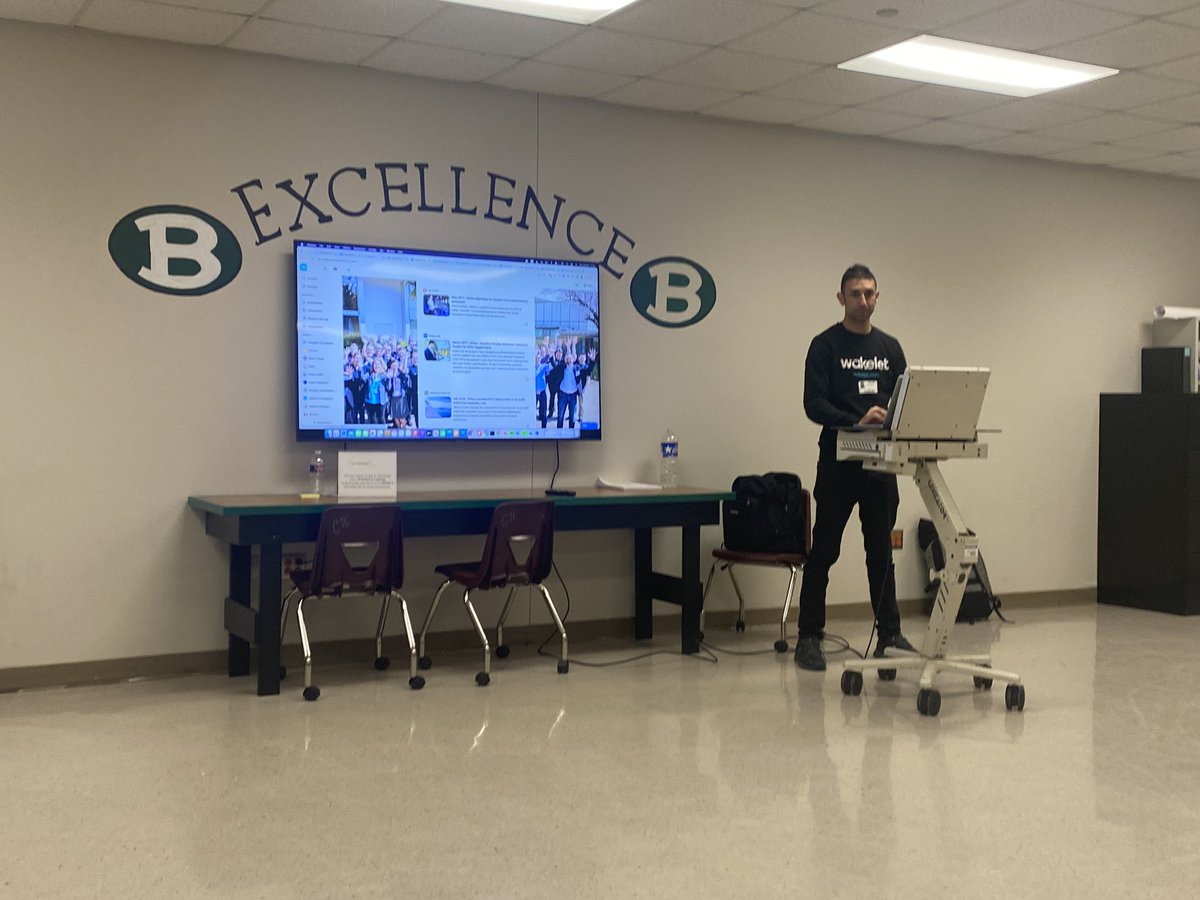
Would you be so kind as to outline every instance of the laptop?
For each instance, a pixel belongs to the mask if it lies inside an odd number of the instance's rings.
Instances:
[[[990,369],[971,367],[932,367],[910,366],[903,375],[904,391],[898,383],[896,394],[899,398],[890,426],[891,438],[895,440],[954,441],[974,441],[977,437],[978,422],[990,374]]]
[[[902,407],[908,383],[908,374],[907,369],[899,378],[889,400],[884,420],[880,423],[859,423],[840,430],[861,432],[890,431],[898,408]]]

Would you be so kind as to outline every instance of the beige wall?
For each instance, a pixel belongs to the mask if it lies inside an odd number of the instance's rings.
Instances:
[[[637,240],[624,279],[603,278],[605,438],[599,445],[563,447],[559,484],[653,477],[656,440],[668,424],[680,435],[683,482],[724,487],[739,473],[784,468],[814,479],[817,429],[800,412],[803,354],[812,335],[837,319],[837,276],[852,260],[870,263],[882,279],[877,324],[901,338],[911,363],[991,366],[994,372],[983,424],[1001,428],[986,462],[949,464],[945,471],[1002,591],[1054,590],[1094,585],[1098,392],[1135,390],[1142,325],[1156,302],[1192,302],[1178,291],[1196,280],[1193,244],[1200,218],[1200,185],[1157,177],[652,112],[388,76],[379,73],[0,22],[0,240],[4,487],[0,504],[0,668],[220,648],[226,555],[184,503],[188,494],[299,490],[309,451],[291,435],[291,238],[573,257],[565,240],[474,217],[427,213],[340,216],[259,246],[230,188],[257,177],[265,183],[379,161],[428,161],[433,172],[461,164],[475,180],[495,171],[593,212]],[[203,298],[175,298],[141,289],[121,275],[107,255],[106,238],[119,217],[159,202],[198,206],[234,228],[246,260],[233,284]],[[400,447],[401,482],[409,486],[546,485],[554,464],[551,447],[503,446]],[[715,312],[693,328],[664,330],[639,317],[628,299],[629,276],[646,260],[676,254],[696,259],[716,277]],[[564,535],[557,558],[579,620],[629,612],[631,539],[621,534]],[[432,565],[475,547],[473,539],[410,542],[406,592],[419,617],[433,591]],[[922,508],[914,488],[904,485],[901,517],[910,546],[898,558],[901,597],[921,593],[914,526]],[[860,603],[866,584],[853,525],[831,588],[831,603]],[[364,607],[348,615],[317,614],[321,636],[361,635],[374,619]],[[772,606],[783,586],[766,576],[746,580]],[[521,619],[543,620],[532,603]],[[726,584],[713,604],[732,600]]]

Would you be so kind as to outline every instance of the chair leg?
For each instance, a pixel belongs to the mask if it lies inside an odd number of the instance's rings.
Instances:
[[[510,586],[508,593],[497,624],[497,644],[495,649],[497,657],[503,659],[509,655],[509,647],[504,643],[503,632],[503,627],[512,605],[516,590],[516,586]]]
[[[701,640],[704,636],[706,603],[710,588],[718,562],[718,560],[714,560],[707,577],[702,595],[701,604],[699,626]]]
[[[737,631],[741,632],[745,632],[745,604],[744,597],[741,591],[735,575],[733,562],[727,565],[729,573],[738,601],[738,614],[735,626]]]
[[[380,612],[375,639],[376,651],[375,665],[376,669],[382,671],[388,669],[391,660],[383,654],[383,645],[382,641],[387,619],[392,593],[384,594]],[[410,647],[412,643],[410,635]]]
[[[421,689],[425,684],[425,679],[417,673],[418,661],[416,647],[410,615],[406,601],[399,591],[395,591],[391,596],[395,597],[400,604],[406,636],[408,642],[410,670],[409,686],[415,690]]]
[[[314,701],[320,696],[320,688],[312,684],[312,654],[306,626],[302,611],[304,597],[299,597],[296,610],[298,623],[305,660],[303,696],[305,700]]]
[[[432,664],[431,658],[426,655],[426,639],[432,619],[440,601],[442,594],[451,582],[448,578],[437,590],[425,617],[419,637],[418,650],[418,664],[421,669],[426,670],[430,668]]]
[[[285,636],[291,597],[299,594],[298,589],[293,588],[285,594],[281,602],[280,619],[280,642],[281,654]],[[286,678],[287,671],[285,666],[281,662],[279,669],[279,677],[281,681]]]
[[[568,640],[564,625],[548,591],[543,584],[538,584],[548,609],[554,621],[561,638],[561,649],[560,658],[557,665],[557,669],[560,674],[565,674],[569,670],[568,647]]]
[[[463,602],[479,637],[483,647],[483,671],[476,674],[475,678],[477,685],[486,686],[490,680],[490,669],[491,649],[485,631],[482,626],[474,607],[470,601],[470,591],[464,591]]]
[[[780,638],[774,643],[775,650],[780,653],[786,653],[789,648],[787,638],[788,619],[790,611],[798,570],[795,565],[790,565],[790,577],[780,622]]]
[[[297,589],[293,588],[283,598],[281,603],[280,620],[280,640],[281,646],[286,632],[286,628],[291,598],[299,593]]]

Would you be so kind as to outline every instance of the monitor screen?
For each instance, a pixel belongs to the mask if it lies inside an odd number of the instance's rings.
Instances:
[[[380,441],[597,439],[601,438],[599,300],[599,265],[594,263],[299,241],[295,242],[298,440]]]

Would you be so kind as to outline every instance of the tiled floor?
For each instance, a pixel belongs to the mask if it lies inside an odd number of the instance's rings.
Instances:
[[[409,691],[403,666],[379,674],[369,664],[318,668],[321,700],[305,703],[295,673],[279,698],[256,698],[251,680],[204,676],[0,695],[0,897],[245,898],[340,897],[502,898],[683,897],[1193,897],[1200,882],[1200,620],[1108,607],[1078,606],[1051,610],[1015,610],[1012,625],[959,626],[958,648],[993,648],[995,665],[1021,672],[1029,694],[1024,713],[1005,712],[1002,689],[976,693],[969,678],[947,677],[938,718],[917,716],[913,674],[885,684],[869,674],[862,697],[841,696],[837,660],[824,675],[798,671],[788,657],[718,655],[718,664],[669,652],[627,665],[556,673],[554,663],[522,647],[494,666],[491,686],[475,687],[476,654],[439,657],[424,691]],[[708,636],[723,647],[769,648],[775,634],[766,628]],[[574,647],[578,659],[615,659],[645,649],[610,644]],[[861,648],[869,625],[854,620],[829,626]],[[678,640],[664,634],[654,645],[668,651]]]

